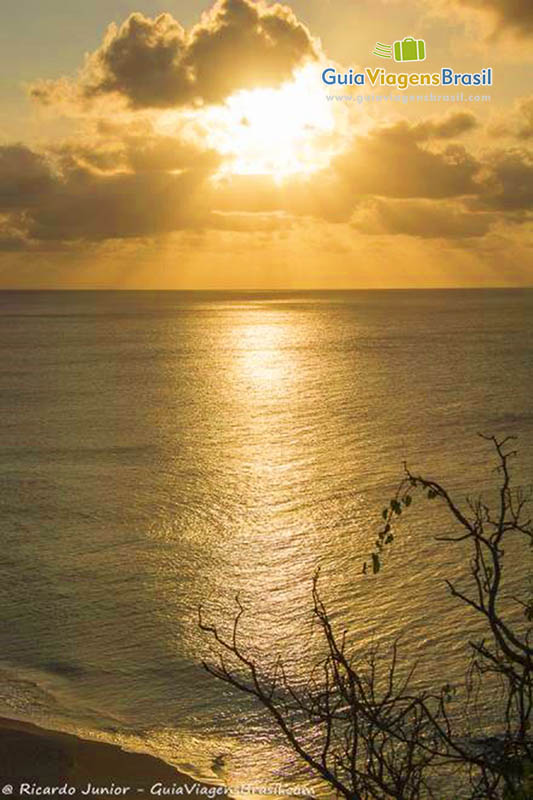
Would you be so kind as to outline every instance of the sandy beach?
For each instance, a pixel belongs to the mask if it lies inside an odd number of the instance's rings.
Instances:
[[[72,796],[76,797],[107,796],[129,798],[147,796],[221,796],[224,789],[199,783],[160,760],[149,755],[127,752],[112,744],[84,740],[72,735],[43,729],[29,723],[0,718],[0,794],[10,797]]]

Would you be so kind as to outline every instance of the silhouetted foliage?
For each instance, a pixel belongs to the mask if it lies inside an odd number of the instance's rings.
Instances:
[[[470,742],[448,711],[455,690],[449,684],[427,692],[413,686],[412,671],[400,679],[397,642],[387,661],[375,647],[361,659],[350,652],[345,633],[337,632],[319,593],[319,574],[314,575],[312,590],[313,610],[325,643],[325,657],[311,668],[304,687],[296,687],[288,677],[281,656],[271,669],[263,668],[241,639],[240,624],[244,609],[237,597],[238,612],[229,635],[223,635],[218,627],[199,620],[201,629],[212,636],[219,650],[218,661],[203,664],[213,676],[256,698],[269,713],[291,747],[338,795],[355,800],[416,800],[430,796],[444,800],[442,784],[436,789],[435,774],[447,769],[462,776],[461,796],[470,800],[525,800],[533,797],[533,740],[530,733],[533,701],[533,651],[531,645],[533,610],[531,592],[523,598],[506,598],[505,614],[501,604],[506,544],[513,538],[523,539],[530,548],[533,544],[533,529],[526,513],[529,496],[518,488],[512,488],[509,463],[515,452],[509,449],[510,439],[485,438],[492,443],[497,461],[498,495],[493,509],[483,499],[467,500],[465,511],[439,482],[405,469],[405,475],[388,506],[382,512],[382,523],[371,557],[371,570],[375,575],[382,568],[386,552],[395,541],[395,522],[419,497],[442,503],[454,524],[456,533],[436,539],[451,548],[466,542],[471,591],[460,589],[451,581],[445,581],[452,596],[476,614],[483,622],[484,637],[470,642],[472,656],[465,690],[472,691],[472,677],[477,677],[479,686],[490,677],[498,677],[504,691],[493,701],[500,703],[504,728],[495,735]],[[517,607],[525,624],[515,624]]]

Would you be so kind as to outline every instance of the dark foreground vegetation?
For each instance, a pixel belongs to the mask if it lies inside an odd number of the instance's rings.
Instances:
[[[510,437],[502,441],[490,436],[498,475],[497,500],[490,505],[481,498],[460,503],[437,481],[405,469],[405,475],[389,505],[383,510],[381,527],[364,573],[378,574],[395,539],[398,517],[407,513],[416,498],[441,503],[449,518],[451,533],[437,538],[443,547],[454,548],[468,576],[467,589],[447,580],[448,592],[482,621],[483,634],[470,643],[470,661],[465,667],[465,683],[461,689],[467,697],[488,691],[501,728],[477,739],[467,737],[460,716],[452,712],[456,687],[446,685],[424,690],[414,687],[412,671],[401,663],[397,642],[386,657],[374,648],[362,657],[351,652],[345,633],[336,629],[320,594],[319,574],[315,575],[312,588],[313,612],[324,640],[324,658],[310,667],[308,679],[303,687],[289,679],[281,655],[272,667],[263,666],[251,653],[239,630],[244,609],[237,597],[238,612],[228,633],[200,618],[200,628],[213,639],[217,655],[203,666],[216,678],[255,698],[267,710],[290,746],[307,765],[330,786],[334,795],[355,800],[417,800],[421,798],[480,800],[525,800],[533,797],[533,740],[531,726],[533,695],[533,602],[530,582],[518,596],[509,597],[504,588],[505,550],[523,544],[525,557],[530,558],[533,541],[533,529],[527,512],[529,494],[512,484],[510,462],[515,454]]]

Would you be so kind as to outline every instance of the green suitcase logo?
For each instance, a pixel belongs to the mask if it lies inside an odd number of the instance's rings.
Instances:
[[[377,42],[373,54],[379,57],[390,59],[394,58],[395,62],[412,61],[423,61],[426,57],[426,47],[425,40],[411,37],[405,37],[404,39],[395,41],[392,45],[388,45]]]
[[[405,61],[423,61],[426,57],[426,53],[425,40],[421,39],[417,40],[412,37],[406,37],[402,40],[395,41],[393,46],[394,56],[394,60],[398,62]]]

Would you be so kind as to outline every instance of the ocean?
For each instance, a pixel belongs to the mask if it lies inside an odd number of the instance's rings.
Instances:
[[[372,549],[381,514],[403,472],[403,461],[449,486],[458,498],[492,492],[497,480],[490,446],[477,434],[516,435],[515,483],[529,486],[533,467],[533,290],[452,290],[247,293],[141,292],[0,292],[0,714],[155,754],[195,776],[234,785],[314,785],[256,705],[207,674],[200,663],[213,658],[212,645],[198,627],[198,610],[228,631],[236,610],[236,594],[245,608],[243,643],[266,666],[281,652],[297,685],[321,653],[321,640],[311,616],[311,578],[319,565],[321,590],[338,630],[346,628],[356,653],[399,636],[404,663],[418,662],[419,680],[431,686],[464,679],[469,637],[477,624],[447,593],[442,579],[460,576],[466,567],[452,547],[435,542],[434,534],[449,532],[449,522],[424,503],[405,519],[381,574],[362,575],[362,565]],[[532,563],[517,558],[512,580],[520,582]]]

